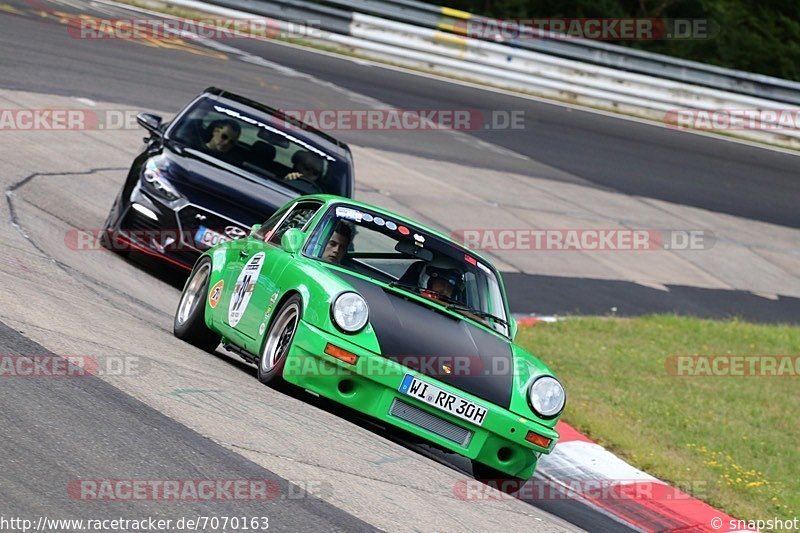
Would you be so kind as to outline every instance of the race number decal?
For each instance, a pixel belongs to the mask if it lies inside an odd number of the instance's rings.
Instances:
[[[218,305],[222,292],[224,281],[220,280],[215,284],[209,292],[209,304],[212,309]]]
[[[265,252],[259,252],[249,259],[237,279],[231,299],[228,314],[228,322],[231,327],[235,327],[238,323],[245,312],[264,262]]]

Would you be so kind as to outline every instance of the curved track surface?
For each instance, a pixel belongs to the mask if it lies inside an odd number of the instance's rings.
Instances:
[[[32,174],[5,187],[12,192],[1,225],[4,247],[0,336],[4,361],[10,355],[88,357],[101,369],[124,367],[122,372],[100,376],[7,378],[9,385],[3,387],[4,434],[15,450],[2,458],[4,511],[36,520],[39,514],[55,518],[184,518],[200,516],[269,516],[271,530],[379,529],[392,531],[441,530],[490,530],[498,523],[509,527],[547,531],[569,531],[572,526],[517,499],[483,504],[460,498],[454,490],[464,473],[386,438],[381,432],[355,423],[351,416],[329,412],[330,407],[297,390],[287,394],[260,385],[253,368],[226,354],[209,355],[172,337],[171,318],[180,293],[170,276],[152,277],[153,265],[132,263],[103,250],[72,250],[64,244],[68,228],[99,224],[117,187],[120,168],[71,172],[65,168],[87,165],[95,145],[68,142],[73,160],[62,162],[62,172]],[[75,495],[81,480],[265,480],[274,487],[268,502],[243,500],[203,501],[92,501]],[[577,518],[589,512],[575,504]]]
[[[241,41],[223,43],[90,41],[71,38],[64,25],[80,13],[109,17],[133,17],[117,7],[71,2],[1,4],[0,109],[75,108],[115,112],[146,108],[170,115],[206,85],[219,85],[278,107],[352,109],[379,107],[524,110],[527,128],[511,132],[337,132],[355,148],[359,196],[451,231],[463,228],[587,228],[632,227],[710,230],[718,238],[712,249],[678,253],[497,252],[493,255],[506,273],[515,309],[522,312],[605,312],[617,306],[622,314],[674,309],[713,317],[735,313],[775,321],[798,320],[799,273],[796,156],[477,89],[267,42]],[[4,514],[31,515],[60,512],[63,517],[128,517],[255,513],[253,502],[171,503],[152,501],[129,504],[74,500],[65,488],[75,479],[181,479],[204,478],[274,480],[281,488],[278,500],[261,507],[275,529],[495,530],[508,529],[559,531],[575,528],[615,531],[622,526],[576,502],[462,501],[452,489],[469,471],[461,460],[384,436],[380,430],[301,393],[286,394],[259,385],[251,368],[226,354],[206,355],[172,338],[170,324],[181,280],[159,272],[158,265],[132,263],[103,250],[74,250],[65,237],[73,228],[99,228],[137,147],[142,131],[133,128],[114,131],[0,132],[0,182],[9,199],[0,209],[0,271],[0,354],[84,354],[101,361],[116,358],[137,362],[139,370],[125,375],[57,380],[12,380],[2,389],[5,435],[18,451],[2,459]]]
[[[78,39],[66,27],[79,17],[149,17],[108,4],[61,0],[57,3],[15,0],[2,13],[6,22],[0,42],[8,52],[3,59],[2,87],[95,100],[173,113],[207,85],[222,86],[277,107],[295,109],[364,109],[392,106],[409,109],[473,109],[489,116],[496,111],[514,111],[524,116],[524,129],[451,132],[341,131],[334,132],[357,149],[359,196],[416,216],[448,230],[467,228],[636,228],[709,232],[714,235],[714,248],[694,251],[620,252],[499,252],[493,253],[507,273],[516,311],[527,313],[616,313],[627,316],[650,311],[671,311],[711,317],[740,316],[754,320],[798,322],[800,299],[800,219],[796,207],[800,186],[795,177],[800,169],[797,155],[552,104],[270,42],[244,39],[221,42],[175,39],[169,42]]]

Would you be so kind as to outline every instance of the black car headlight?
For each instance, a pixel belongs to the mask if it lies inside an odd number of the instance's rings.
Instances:
[[[552,418],[561,413],[565,405],[566,395],[563,387],[557,379],[551,376],[542,376],[535,380],[531,385],[529,391],[529,402],[531,407],[535,413],[543,418]]]
[[[180,199],[181,195],[177,191],[169,182],[164,175],[164,171],[157,166],[152,161],[148,161],[143,172],[142,177],[144,185],[147,190],[160,198],[170,202]]]
[[[355,333],[364,328],[367,323],[369,312],[367,304],[363,297],[354,292],[345,292],[336,297],[331,308],[331,312],[334,322],[339,328],[348,333]]]

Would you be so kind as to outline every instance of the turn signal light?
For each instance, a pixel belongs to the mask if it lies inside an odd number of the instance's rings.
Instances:
[[[552,440],[548,438],[529,430],[525,438],[527,441],[532,443],[543,448],[548,448]]]
[[[359,356],[355,354],[333,345],[328,343],[324,350],[325,353],[335,358],[345,362],[352,365],[356,364]]]

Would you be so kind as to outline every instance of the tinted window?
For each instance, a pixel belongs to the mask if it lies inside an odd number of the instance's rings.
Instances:
[[[171,139],[203,154],[248,171],[262,178],[276,181],[303,194],[326,193],[346,196],[350,170],[349,161],[328,152],[303,136],[302,131],[275,117],[247,109],[242,110],[208,100],[201,100],[187,113],[183,115],[170,134]]]
[[[302,202],[295,205],[287,216],[269,238],[269,242],[280,246],[281,238],[286,231],[293,228],[304,230],[306,226],[322,205],[316,202]]]

